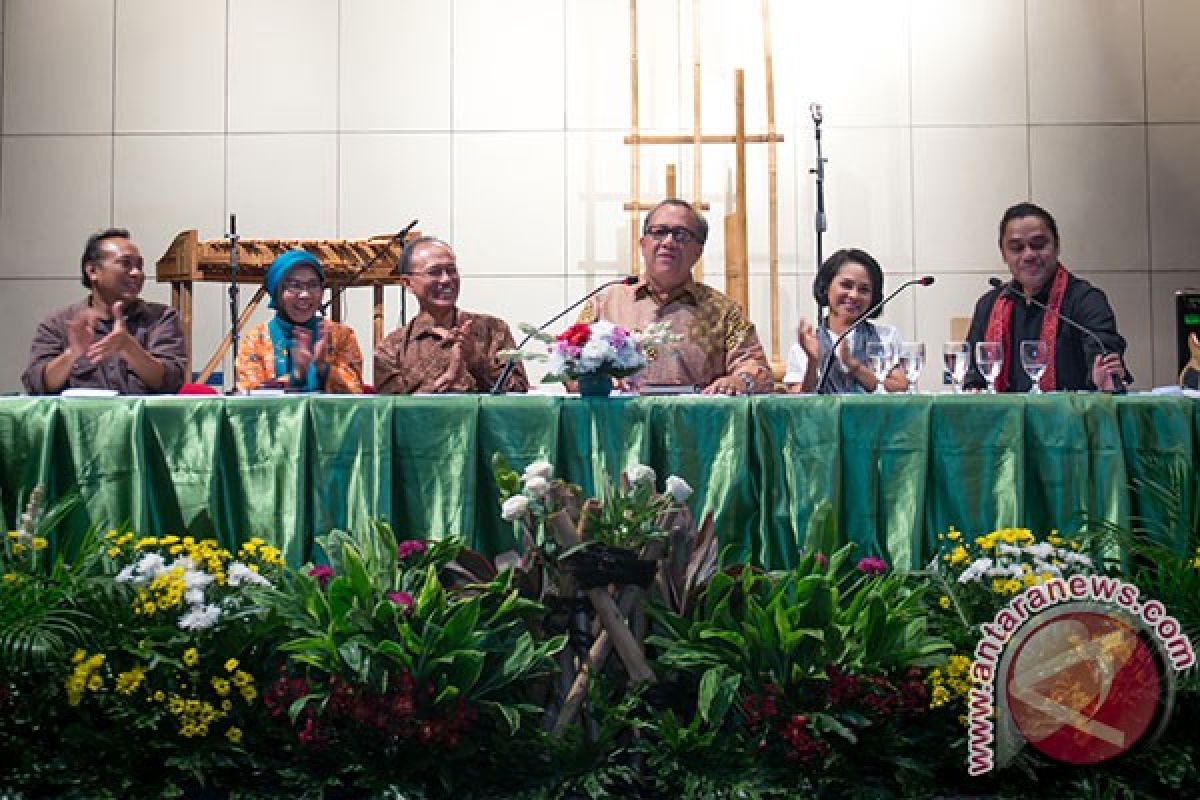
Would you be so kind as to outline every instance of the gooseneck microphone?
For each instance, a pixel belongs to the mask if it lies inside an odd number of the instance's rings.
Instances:
[[[534,335],[560,319],[606,288],[617,285],[635,285],[638,281],[638,276],[629,275],[624,277],[606,282],[598,286],[542,324],[538,326],[521,340],[516,349],[521,350],[530,340]],[[503,371],[492,388],[490,393],[494,395],[503,393],[503,388],[517,365],[517,356],[510,356]]]
[[[927,275],[906,281],[860,316],[854,323],[835,339],[831,348],[822,365],[820,377],[813,392],[817,394],[821,394],[828,379],[830,367],[840,345],[852,332],[867,321],[872,315],[903,290],[913,285],[930,286],[936,281],[933,276]]]
[[[991,286],[1015,298],[1032,304],[1046,312],[1053,314],[1057,317],[1095,342],[1101,351],[1102,357],[1108,356],[1110,352],[1101,339],[1096,333],[1064,314],[1048,306],[1030,295],[1018,290],[1012,282],[1005,282],[998,278],[993,277],[988,280]],[[1124,394],[1126,390],[1123,375],[1113,374],[1113,394]]]
[[[389,238],[387,244],[377,250],[371,258],[356,269],[347,280],[335,288],[331,293],[329,300],[320,306],[319,310],[322,315],[338,300],[347,287],[356,285],[358,280],[366,272],[380,259],[382,255],[390,251],[392,243],[398,242],[403,249],[405,237],[418,224],[418,220],[414,219],[400,231]],[[399,261],[398,257],[396,268],[398,268]]]

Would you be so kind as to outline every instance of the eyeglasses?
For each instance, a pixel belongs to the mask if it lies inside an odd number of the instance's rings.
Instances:
[[[303,293],[316,294],[321,292],[323,288],[322,283],[315,281],[302,282],[286,281],[282,285],[283,291],[293,294],[301,294]]]
[[[699,242],[699,236],[691,230],[684,227],[653,226],[646,230],[646,235],[656,241],[661,242],[669,236],[676,242],[682,244],[689,244]]]
[[[418,277],[430,279],[438,279],[443,277],[450,278],[458,277],[459,273],[456,267],[441,267],[439,268],[433,268],[426,270],[409,272],[408,274],[414,277]]]

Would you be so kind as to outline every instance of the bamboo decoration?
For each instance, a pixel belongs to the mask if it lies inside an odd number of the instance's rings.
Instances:
[[[626,206],[630,211],[630,272],[635,275],[640,272],[639,249],[639,216],[641,211],[640,192],[640,147],[635,145],[631,157],[631,203]],[[630,0],[630,50],[631,90],[631,136],[638,137],[640,133],[639,112],[639,79],[637,9],[637,0]]]
[[[777,156],[772,44],[770,29],[769,0],[761,0],[767,121],[768,197],[769,280],[772,368],[778,380],[784,373],[780,335],[779,282],[779,241]]]
[[[699,209],[702,198],[702,133],[701,100],[700,23],[700,0],[693,0],[692,8],[693,14],[693,33],[692,37],[693,53],[693,99],[692,174],[692,190],[693,206]],[[702,255],[694,266],[694,277],[697,282],[703,282],[704,264]],[[669,192],[667,196],[678,196]]]

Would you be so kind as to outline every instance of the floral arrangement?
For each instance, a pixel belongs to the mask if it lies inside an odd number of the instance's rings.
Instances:
[[[633,331],[605,320],[589,323],[576,323],[555,337],[522,324],[521,330],[546,345],[546,352],[507,351],[500,355],[548,362],[546,381],[574,380],[583,376],[604,375],[615,377],[628,377],[643,369],[655,355],[657,348],[681,338],[671,330],[669,323],[655,323],[640,331]]]

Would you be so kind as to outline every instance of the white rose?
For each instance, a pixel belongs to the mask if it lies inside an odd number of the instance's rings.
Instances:
[[[693,491],[689,484],[683,479],[677,476],[672,475],[667,478],[666,483],[666,491],[677,503],[682,504],[689,498]]]
[[[635,486],[641,483],[646,483],[654,485],[656,481],[656,474],[653,468],[646,465],[639,464],[635,464],[626,469],[626,476],[631,486]]]
[[[541,498],[547,493],[550,487],[550,483],[546,478],[538,475],[529,478],[525,483],[525,490],[532,496],[536,498]]]
[[[527,481],[535,477],[540,477],[549,481],[553,474],[553,465],[544,459],[533,462],[526,467],[523,473],[523,480]]]
[[[523,495],[514,495],[503,502],[501,516],[507,521],[515,521],[527,513],[529,506],[529,499]]]

